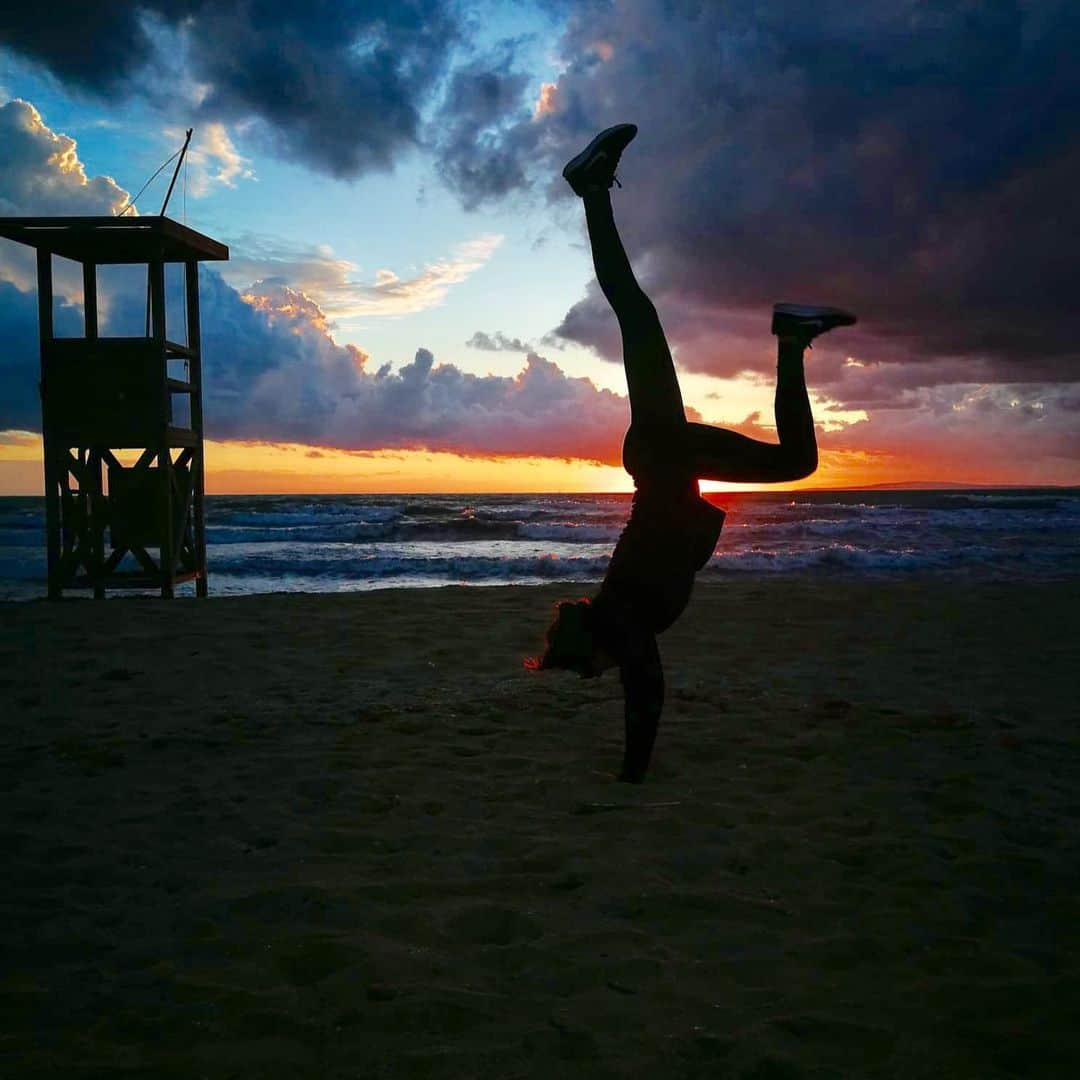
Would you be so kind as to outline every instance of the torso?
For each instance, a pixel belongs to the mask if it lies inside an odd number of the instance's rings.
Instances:
[[[631,516],[614,549],[601,590],[594,603],[599,614],[641,620],[654,635],[665,631],[678,617],[688,604],[696,574],[712,555],[723,524],[724,512],[701,498],[696,479],[675,475],[654,475],[645,482],[639,481],[633,500]]]

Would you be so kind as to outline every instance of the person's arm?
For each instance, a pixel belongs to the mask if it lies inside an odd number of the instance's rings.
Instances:
[[[655,636],[643,632],[635,637],[620,662],[620,673],[625,695],[625,741],[623,765],[619,780],[641,784],[648,768],[664,700],[664,678]]]

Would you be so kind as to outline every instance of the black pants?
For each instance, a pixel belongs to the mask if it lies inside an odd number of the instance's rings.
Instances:
[[[765,443],[726,429],[687,421],[671,354],[655,308],[637,282],[617,232],[608,191],[586,194],[584,201],[596,277],[620,324],[632,420],[622,450],[624,466],[636,478],[654,468],[688,473],[699,479],[735,482],[782,482],[812,474],[818,464],[813,421],[803,373],[803,350],[800,344],[779,343],[775,412],[779,444]]]

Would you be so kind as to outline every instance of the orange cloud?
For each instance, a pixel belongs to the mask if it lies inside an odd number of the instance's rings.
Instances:
[[[538,119],[553,112],[556,106],[557,84],[546,82],[541,85],[540,92],[534,106],[534,118]]]

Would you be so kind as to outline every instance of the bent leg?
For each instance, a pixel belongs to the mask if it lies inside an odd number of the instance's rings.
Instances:
[[[802,345],[781,340],[779,347],[775,409],[778,444],[762,442],[730,430],[693,423],[687,424],[683,457],[698,479],[737,482],[772,483],[800,479],[813,473],[817,467],[817,450],[812,414],[805,383]]]
[[[617,231],[608,190],[587,192],[583,199],[596,277],[618,320],[622,337],[624,363],[631,409],[631,422],[642,430],[659,429],[685,423],[685,413],[675,370],[666,339],[655,308],[636,280]]]

